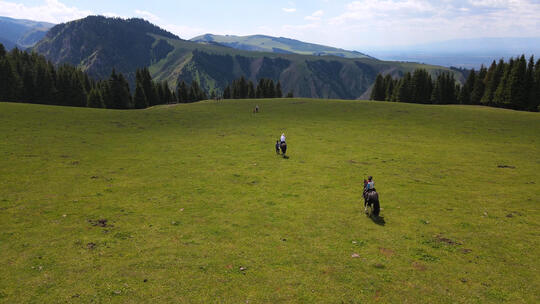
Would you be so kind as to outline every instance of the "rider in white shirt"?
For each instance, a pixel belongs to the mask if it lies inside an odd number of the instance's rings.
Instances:
[[[286,142],[286,138],[284,133],[282,134],[280,139],[282,143]]]

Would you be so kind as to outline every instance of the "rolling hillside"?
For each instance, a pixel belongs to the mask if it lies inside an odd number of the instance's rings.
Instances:
[[[22,49],[25,49],[33,46],[44,37],[49,29],[55,25],[44,21],[43,22],[19,19],[15,19],[7,17],[0,16],[0,42],[9,50],[15,47]]]
[[[284,93],[291,91],[297,96],[321,98],[335,98],[350,99],[365,98],[378,73],[390,73],[397,76],[420,67],[425,68],[434,74],[448,69],[440,67],[405,63],[380,61],[372,58],[363,58],[351,59],[334,56],[321,56],[271,53],[237,50],[232,48],[214,44],[204,44],[183,40],[141,19],[114,19],[95,16],[55,26],[33,49],[57,64],[66,63],[80,66],[92,76],[98,78],[107,77],[113,68],[125,74],[132,84],[136,68],[149,66],[153,77],[158,80],[167,81],[174,88],[179,80],[190,82],[196,79],[207,92],[213,90],[220,91],[234,79],[243,76],[255,82],[261,78],[270,78],[276,81],[281,81]],[[458,80],[462,80],[463,76],[455,71]]]
[[[352,51],[321,45],[308,43],[293,39],[281,37],[274,37],[262,35],[243,36],[206,34],[189,40],[202,43],[212,43],[219,44],[241,50],[271,52],[285,54],[296,54],[322,56],[334,56],[346,58],[373,58],[365,54],[356,51]]]
[[[128,111],[0,103],[0,264],[0,303],[317,303],[538,303],[540,234],[540,161],[540,114],[471,106],[439,106],[378,102],[296,99],[211,101]],[[372,174],[381,199],[381,218],[371,220],[364,215],[361,196],[362,179]],[[274,142],[283,131],[287,135],[289,160],[274,153]],[[257,103],[262,111],[255,115],[250,111]]]

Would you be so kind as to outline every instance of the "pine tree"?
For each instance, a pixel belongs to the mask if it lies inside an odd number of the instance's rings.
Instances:
[[[275,89],[275,98],[282,98],[283,94],[282,91],[280,81],[278,81]]]
[[[16,97],[19,85],[18,84],[18,78],[16,74],[15,74],[9,61],[7,58],[3,57],[4,58],[0,58],[0,101],[16,101]]]
[[[493,104],[499,107],[509,107],[511,104],[511,100],[509,95],[510,91],[509,86],[511,74],[514,64],[514,60],[512,57],[506,65],[503,61],[504,71],[498,85],[494,95]]]
[[[144,88],[140,82],[136,84],[136,88],[134,96],[134,108],[139,109],[143,109],[148,107],[148,102],[146,96],[144,92]]]
[[[154,88],[155,93],[156,91],[157,101],[157,105],[161,104],[165,104],[166,102],[165,92],[164,92],[162,84],[158,82],[153,82]]]
[[[177,89],[177,94],[178,102],[180,103],[184,103],[188,102],[189,89],[185,82],[183,80],[178,84]]]
[[[494,60],[490,66],[488,70],[484,80],[485,88],[484,93],[481,99],[480,98],[480,103],[484,105],[489,105],[491,104],[493,100],[493,96],[498,83],[500,77],[498,74],[498,67],[496,61]]]
[[[231,99],[231,91],[230,86],[226,86],[223,92],[223,99]]]
[[[96,108],[101,108],[105,107],[100,91],[96,88],[92,88],[94,89],[91,89],[88,95],[87,102],[87,107]]]
[[[172,93],[167,82],[163,80],[162,85],[162,89],[164,96],[164,103],[167,104],[171,104],[174,102]]]
[[[414,102],[411,97],[411,81],[412,77],[410,73],[411,72],[407,72],[403,78],[400,81],[397,87],[397,92],[396,101],[401,102]]]
[[[254,85],[252,81],[250,80],[248,83],[248,98],[252,99],[256,97],[256,93]]]
[[[153,106],[159,104],[159,96],[158,98],[156,87],[153,81],[149,72],[148,68],[142,68],[144,69],[140,69],[136,75],[136,82],[142,83],[141,84],[148,102],[148,106]]]
[[[131,97],[128,84],[124,76],[120,73],[116,73],[114,67],[109,78],[106,86],[104,86],[105,91],[106,92],[102,93],[107,108],[120,109],[127,109],[131,108]]]
[[[389,73],[385,77],[385,101],[391,101],[392,93],[396,82]]]
[[[423,69],[418,69],[414,71],[411,79],[410,88],[410,99],[417,103],[430,103],[430,99],[432,94],[433,86],[431,77],[427,71]]]
[[[476,70],[472,69],[469,74],[467,78],[465,83],[462,88],[459,97],[459,103],[462,104],[471,104],[471,94],[474,88],[474,86],[476,79]]]
[[[527,63],[523,54],[519,59],[517,59],[511,71],[509,81],[507,85],[507,95],[510,103],[510,107],[522,110],[526,108],[527,104],[527,99],[528,95],[526,89],[526,81]]]
[[[264,88],[263,90],[264,84],[264,79],[260,79],[256,88],[256,98],[264,98]]]
[[[487,69],[482,65],[477,75],[476,75],[470,97],[470,103],[476,105],[481,103],[481,100],[484,94],[485,88],[485,80],[487,73]]]
[[[534,84],[532,89],[533,93],[533,98],[529,107],[532,111],[540,111],[540,59],[536,62],[534,70]]]
[[[384,80],[383,75],[379,73],[377,76],[371,92],[371,96],[370,99],[373,100],[380,101],[384,101],[385,97],[385,91]]]
[[[535,96],[535,81],[534,68],[535,70],[534,56],[531,56],[528,63],[525,80],[526,87],[525,89],[527,93],[526,94],[526,99],[525,110],[530,111],[534,111],[537,109],[534,106],[535,100],[534,102]]]

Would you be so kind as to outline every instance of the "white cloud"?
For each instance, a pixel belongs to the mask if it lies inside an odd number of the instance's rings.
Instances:
[[[283,11],[287,13],[292,13],[296,12],[296,8],[282,8]]]
[[[45,21],[53,23],[60,23],[82,18],[94,14],[92,11],[86,10],[81,10],[75,7],[70,7],[57,0],[46,0],[44,4],[33,6],[28,6],[18,3],[6,1],[0,1],[0,15],[20,19],[27,19],[39,21]]]
[[[130,17],[122,15],[112,12],[106,12],[99,15],[101,15],[107,17],[116,18],[129,19]]]
[[[442,0],[438,1],[416,0],[357,0],[344,5],[342,13],[328,20],[327,27],[332,29],[336,33],[334,38],[343,41],[350,41],[352,37],[358,37],[358,42],[346,42],[350,45],[373,44],[383,45],[420,43],[437,40],[446,40],[459,38],[518,36],[540,36],[540,30],[538,23],[540,12],[540,1],[534,0],[477,0],[455,1]]]
[[[153,23],[159,23],[163,20],[161,18],[154,14],[150,12],[141,10],[135,10],[135,15],[147,20]]]
[[[324,15],[324,11],[322,10],[316,10],[312,15],[304,17],[305,20],[316,21],[316,20],[320,20],[323,15]]]

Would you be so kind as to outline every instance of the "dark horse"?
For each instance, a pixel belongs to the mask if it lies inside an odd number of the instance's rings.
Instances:
[[[372,190],[364,191],[363,195],[365,200],[364,208],[365,207],[366,208],[366,212],[368,215],[372,215],[376,217],[378,217],[380,213],[380,207],[378,194],[375,189]],[[369,213],[367,209],[367,208],[369,207]]]
[[[286,155],[287,146],[286,142],[281,142],[281,143],[280,147],[284,158],[286,158],[285,153]]]

